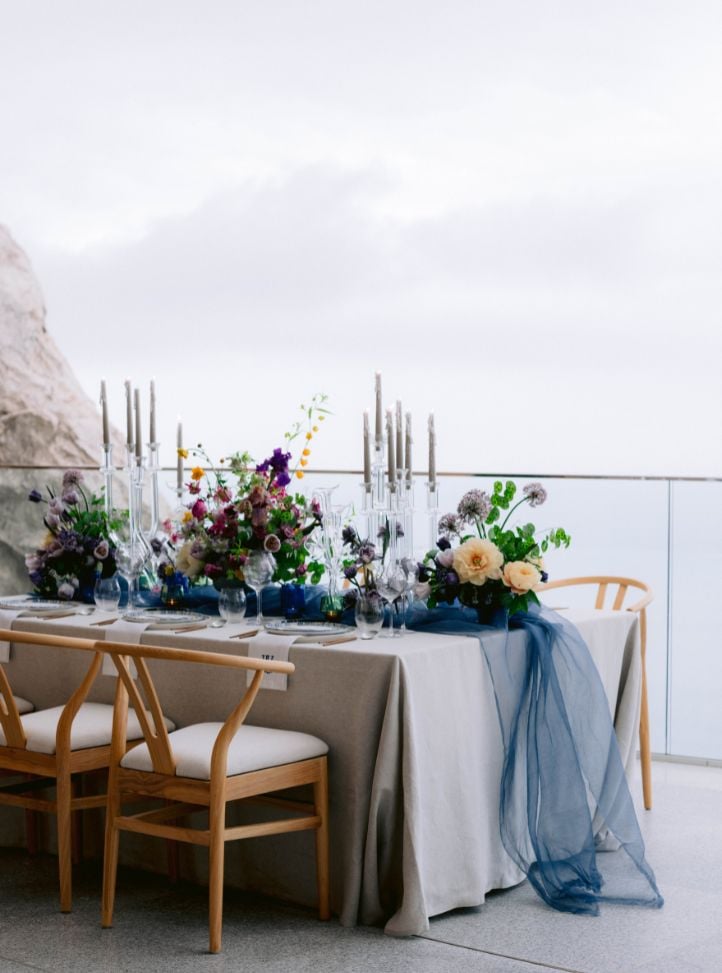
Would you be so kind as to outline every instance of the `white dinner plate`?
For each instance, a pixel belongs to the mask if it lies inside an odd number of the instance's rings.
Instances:
[[[0,609],[15,611],[31,612],[39,615],[47,613],[54,613],[60,611],[76,611],[81,607],[77,602],[69,601],[40,599],[27,594],[0,598]]]
[[[127,621],[150,624],[154,627],[173,627],[200,622],[209,621],[207,616],[193,611],[154,609],[135,609],[124,613],[121,617]]]
[[[350,626],[328,622],[275,620],[265,619],[265,630],[272,634],[313,636],[332,635],[346,633],[352,630]]]

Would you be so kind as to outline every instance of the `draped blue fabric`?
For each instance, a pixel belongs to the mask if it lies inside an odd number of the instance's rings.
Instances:
[[[644,846],[619,752],[605,692],[590,652],[576,628],[555,612],[535,606],[531,611],[512,616],[509,632],[502,633],[477,625],[475,611],[460,606],[413,612],[412,627],[451,634],[475,635],[481,642],[493,683],[505,754],[500,795],[500,828],[504,847],[545,902],[559,911],[597,915],[601,900],[659,908],[664,904],[645,856]],[[619,847],[615,853],[599,851],[599,837],[612,833]],[[514,637],[514,629],[523,629],[524,637]]]

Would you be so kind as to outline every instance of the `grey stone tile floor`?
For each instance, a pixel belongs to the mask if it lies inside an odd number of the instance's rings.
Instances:
[[[554,913],[539,901],[526,883],[511,890],[491,893],[482,907],[455,911],[431,920],[429,931],[418,938],[394,939],[373,928],[341,928],[335,921],[320,923],[310,911],[228,889],[225,902],[223,952],[215,957],[207,953],[206,890],[182,882],[171,886],[163,877],[135,871],[121,871],[114,929],[99,929],[100,864],[88,861],[75,870],[74,910],[69,916],[58,913],[56,860],[50,856],[29,857],[18,849],[0,849],[0,973],[106,973],[226,971],[253,973],[494,973],[690,973],[722,971],[722,769],[663,763],[654,763],[655,809],[649,813],[638,808],[650,860],[666,901],[662,911],[606,906],[597,919]]]

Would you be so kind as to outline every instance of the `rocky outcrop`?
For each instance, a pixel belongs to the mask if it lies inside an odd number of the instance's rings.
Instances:
[[[46,482],[58,482],[62,476],[62,470],[70,466],[96,466],[99,462],[100,420],[98,407],[84,392],[46,327],[44,298],[28,258],[4,227],[0,224],[0,594],[29,590],[23,556],[41,540],[44,531],[38,506],[27,502],[27,494],[31,488],[44,489]],[[55,470],[12,470],[13,466],[59,468]],[[115,429],[111,435],[121,451],[123,446],[122,436]]]

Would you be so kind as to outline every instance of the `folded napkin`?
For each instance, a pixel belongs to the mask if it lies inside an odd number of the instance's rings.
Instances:
[[[288,661],[289,649],[299,636],[288,636],[272,634],[267,632],[263,632],[247,640],[248,652],[248,657],[267,660]],[[288,676],[283,673],[267,673],[262,681],[261,688],[283,691],[287,689]],[[250,683],[255,673],[250,671],[247,674],[247,682]]]
[[[5,629],[11,629],[14,621],[24,609],[0,609],[0,628]],[[0,641],[0,663],[10,662],[10,652],[11,650],[10,643],[6,641]]]
[[[133,622],[120,618],[111,625],[104,628],[105,641],[120,642],[139,646],[143,634],[152,622],[145,623]],[[117,676],[117,671],[110,655],[103,655],[102,675]],[[131,675],[135,678],[137,674],[135,666],[131,659],[130,668]]]

